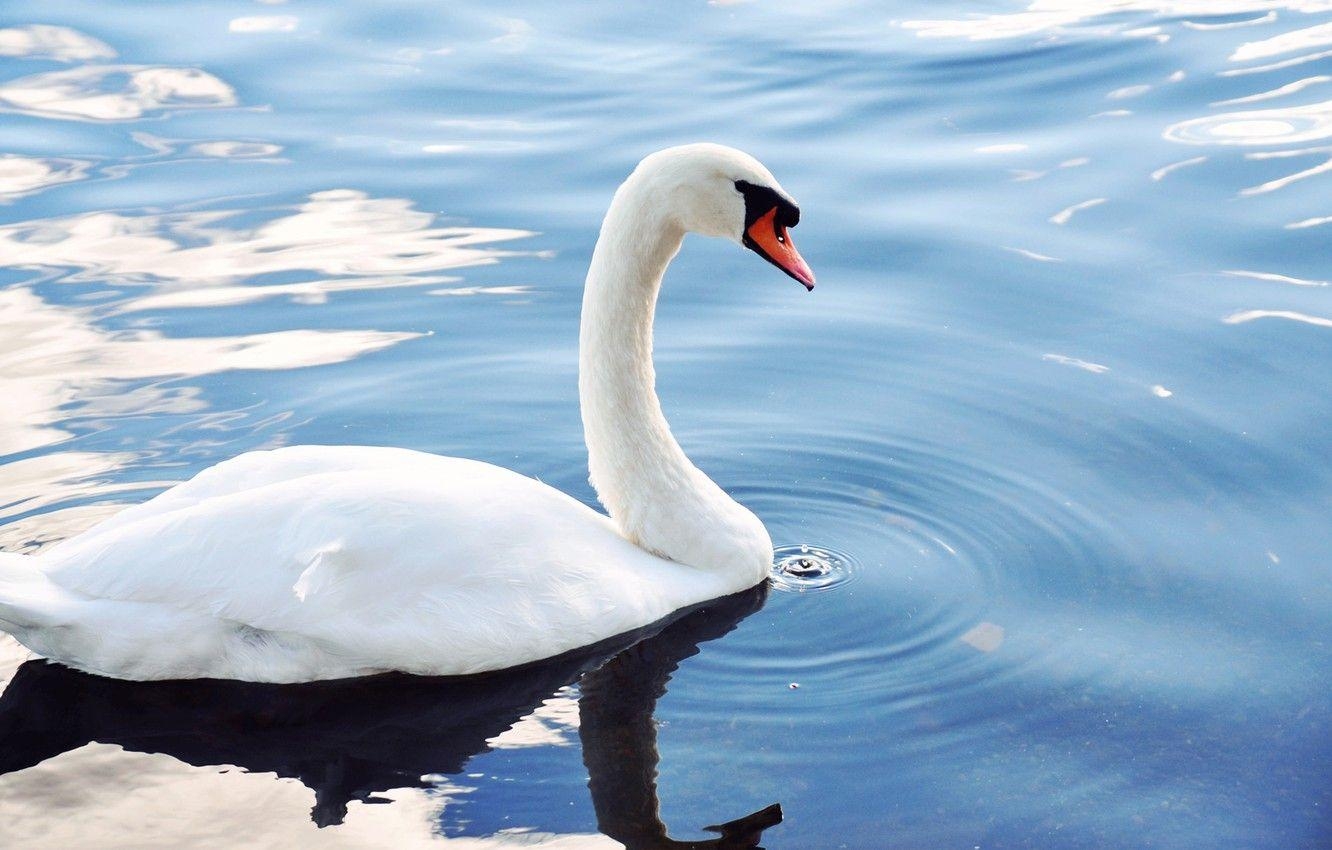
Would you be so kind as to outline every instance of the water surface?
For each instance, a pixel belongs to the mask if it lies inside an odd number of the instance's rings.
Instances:
[[[0,549],[35,551],[240,451],[300,443],[376,443],[481,458],[543,479],[591,503],[576,400],[576,328],[582,276],[610,193],[641,155],[673,143],[714,139],[757,154],[802,204],[799,246],[820,277],[813,295],[731,245],[692,238],[668,275],[658,320],[659,391],[678,438],[703,469],[764,519],[778,545],[825,547],[847,562],[846,580],[815,593],[787,587],[674,626],[587,677],[616,648],[483,687],[420,682],[326,696],[118,686],[39,664],[5,642],[0,837],[13,846],[652,846],[658,824],[682,841],[779,801],[785,820],[761,835],[766,847],[1322,847],[1332,835],[1332,531],[1332,269],[1332,7],[1321,0],[1064,2],[580,4],[12,2],[0,23]],[[656,785],[615,780],[609,746]]]

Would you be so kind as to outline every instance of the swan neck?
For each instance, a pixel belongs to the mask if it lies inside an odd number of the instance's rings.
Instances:
[[[613,521],[628,540],[662,557],[700,567],[753,572],[751,584],[761,580],[771,559],[771,544],[758,518],[736,503],[688,460],[669,428],[655,390],[655,372],[652,361],[654,313],[662,277],[681,246],[685,231],[652,204],[652,194],[637,171],[618,191],[604,221],[586,281],[580,336],[579,389],[591,482]]]

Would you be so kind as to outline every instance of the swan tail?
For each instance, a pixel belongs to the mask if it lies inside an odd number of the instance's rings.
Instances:
[[[36,557],[9,553],[0,553],[0,631],[8,632],[23,641],[26,634],[32,631],[56,627],[64,622],[64,614],[71,599],[70,595],[52,582],[37,567]]]

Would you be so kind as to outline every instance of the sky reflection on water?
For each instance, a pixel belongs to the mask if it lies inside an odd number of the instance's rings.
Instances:
[[[211,464],[246,450],[300,442],[389,444],[475,457],[521,470],[589,501],[574,378],[579,288],[600,217],[615,185],[642,154],[668,144],[714,138],[758,154],[802,203],[801,246],[821,280],[809,297],[726,245],[691,240],[669,274],[658,319],[659,388],[678,437],[701,466],[764,518],[777,544],[827,546],[856,564],[853,580],[820,593],[781,593],[683,663],[646,714],[659,726],[661,819],[681,833],[780,800],[786,820],[763,835],[765,847],[1319,847],[1332,835],[1330,577],[1332,306],[1326,248],[1332,156],[1332,6],[1323,0],[1145,0],[1138,2],[707,4],[678,8],[216,2],[183,4],[10,3],[0,26],[0,548],[36,550]],[[573,725],[581,709],[632,708],[631,700],[582,706],[572,676],[542,684],[431,781],[361,789],[392,804],[352,804],[342,825],[314,828],[312,792],[280,770],[241,771],[275,749],[233,749],[199,765],[167,746],[87,744],[0,778],[0,836],[28,847],[265,844],[272,846],[615,846],[588,789],[588,742]],[[145,698],[131,687],[87,699],[91,722],[102,702]],[[4,638],[5,682],[26,654]],[[0,719],[37,704],[16,690]]]

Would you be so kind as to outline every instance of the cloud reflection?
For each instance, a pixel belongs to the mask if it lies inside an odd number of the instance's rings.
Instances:
[[[293,210],[283,210],[259,226],[228,226],[229,220],[253,211],[215,211],[133,215],[111,212],[95,212],[61,218],[36,220],[0,227],[0,254],[4,265],[29,268],[78,270],[63,279],[74,281],[93,280],[124,284],[172,284],[220,285],[255,276],[292,271],[308,271],[337,276],[405,275],[493,263],[515,253],[497,250],[492,243],[531,236],[527,230],[437,226],[431,213],[415,210],[409,199],[373,198],[360,191],[341,189],[315,193]]]
[[[278,145],[269,143],[222,140],[198,142],[190,145],[188,151],[206,157],[231,159],[246,158],[264,158],[276,156],[282,152],[282,147]]]
[[[609,850],[622,846],[601,835],[503,831],[491,836],[443,836],[432,831],[432,826],[468,789],[396,789],[376,794],[376,801],[387,805],[353,803],[344,822],[333,830],[321,829],[308,819],[279,816],[283,812],[308,808],[309,791],[296,780],[278,778],[272,773],[229,771],[187,765],[164,754],[125,752],[118,746],[94,743],[60,758],[6,778],[0,813],[6,835],[30,848],[107,847],[171,850],[184,847],[325,848],[332,850],[365,850],[390,847],[396,850],[497,850],[540,847],[545,850]],[[52,817],[52,810],[90,815]]]
[[[261,16],[240,17],[230,20],[228,27],[229,32],[238,33],[293,32],[299,27],[299,17],[291,15],[269,15]]]
[[[1042,355],[1042,360],[1076,368],[1095,374],[1102,374],[1110,371],[1110,367],[1104,365],[1057,353],[1047,353]]]
[[[1242,270],[1227,270],[1222,273],[1232,277],[1240,277],[1270,282],[1274,282],[1305,287],[1325,287],[1329,285],[1328,281],[1306,279],[1273,273]]]
[[[0,520],[55,504],[66,498],[82,494],[77,486],[71,483],[75,478],[87,479],[106,474],[132,461],[134,457],[128,454],[76,452],[57,452],[16,460],[4,466],[4,477],[0,481]],[[120,489],[140,489],[153,484],[139,483],[124,486]],[[103,493],[115,492],[113,488],[102,488]]]
[[[1301,91],[1311,86],[1326,82],[1332,81],[1332,77],[1325,75],[1317,75],[1292,82],[1274,89],[1250,95],[1233,98],[1216,102],[1210,105],[1217,106],[1237,105],[1275,99]]]
[[[546,699],[502,733],[488,739],[485,744],[492,749],[514,749],[538,746],[573,746],[580,724],[577,692],[573,686],[565,686]]]
[[[1269,11],[1257,17],[1235,21],[1215,22],[1183,21],[1182,25],[1186,28],[1201,31],[1228,30],[1253,26],[1269,23],[1277,19],[1277,12]]]
[[[1243,196],[1262,194],[1283,188],[1295,182],[1332,171],[1332,157],[1322,163],[1255,186],[1245,188],[1239,193]],[[1332,152],[1332,148],[1326,147],[1319,148],[1277,151],[1256,152],[1245,154],[1246,158],[1256,160],[1282,158],[1309,155],[1326,155]]]
[[[1332,216],[1317,216],[1289,223],[1284,227],[1287,229],[1302,229],[1319,226],[1332,223]]]
[[[74,159],[29,157],[15,154],[0,154],[0,203],[7,203],[53,186],[85,179],[92,162]]]
[[[151,378],[197,376],[239,369],[278,370],[338,363],[421,335],[401,332],[295,330],[228,337],[169,338],[152,331],[109,331],[94,325],[90,309],[49,304],[25,287],[0,290],[0,397],[5,398],[6,414],[0,426],[0,455],[27,451],[62,441],[69,435],[58,424],[70,416],[69,406],[79,400],[80,414],[96,415],[97,402],[89,400],[100,383]],[[46,492],[54,487],[54,481],[31,485],[27,492]]]
[[[24,77],[0,85],[0,110],[47,118],[92,121],[130,121],[164,110],[229,107],[238,103],[234,90],[220,79],[200,69],[134,65],[91,65]]]
[[[0,56],[33,59],[46,59],[65,62],[112,59],[116,57],[116,51],[100,40],[66,27],[38,24],[0,29]]]
[[[1274,318],[1303,323],[1319,327],[1332,328],[1332,318],[1316,316],[1294,311],[1282,310],[1248,310],[1234,313],[1224,318],[1223,322],[1227,324],[1239,324],[1266,318]]]
[[[1089,199],[1069,206],[1051,216],[1048,220],[1052,223],[1061,226],[1067,224],[1077,212],[1098,206],[1106,202],[1108,200],[1102,197]]]
[[[1207,157],[1203,156],[1198,156],[1169,164],[1161,167],[1151,172],[1150,179],[1155,182],[1159,182],[1171,173],[1177,170],[1206,162]]]
[[[1318,25],[1285,33],[1271,38],[1243,44],[1234,51],[1230,57],[1230,61],[1241,62],[1268,58],[1293,51],[1321,47],[1332,43],[1332,22]]]
[[[277,298],[287,298],[293,303],[313,305],[326,303],[330,293],[414,286],[454,281],[458,278],[439,276],[387,276],[383,277],[362,277],[336,280],[324,279],[285,284],[258,285],[215,286],[161,292],[129,300],[116,308],[117,313],[144,312],[172,309],[239,306]],[[471,292],[481,292],[483,288],[471,288]]]
[[[1217,74],[1222,77],[1235,77],[1267,72],[1289,68],[1326,58],[1332,55],[1332,49],[1296,57],[1269,64],[1224,70]]]
[[[0,551],[31,554],[81,533],[124,509],[125,505],[120,503],[95,503],[67,507],[7,522],[0,529]],[[12,667],[30,656],[28,650],[6,635],[0,635],[0,679],[12,673]],[[86,479],[86,467],[80,466],[58,481],[63,484],[69,481]],[[78,496],[85,495],[87,484],[79,484]],[[30,497],[33,491],[25,491],[21,496]],[[35,486],[45,486],[49,480]]]

